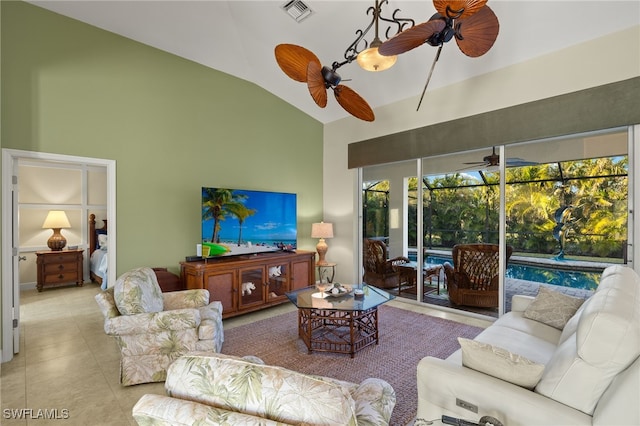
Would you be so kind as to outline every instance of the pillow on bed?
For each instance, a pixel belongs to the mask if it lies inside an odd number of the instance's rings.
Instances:
[[[106,234],[99,234],[98,237],[98,249],[105,251],[107,251],[108,243],[108,235]]]
[[[96,229],[95,232],[97,239],[96,237],[95,244],[96,244],[95,249],[97,250],[101,248],[100,245],[99,240],[101,235],[107,235],[107,230],[103,229]]]
[[[129,271],[121,275],[117,280],[114,287],[114,299],[119,312],[123,315],[129,315],[141,313],[146,313],[159,312],[163,310],[163,296],[154,271],[150,268],[144,267]]]

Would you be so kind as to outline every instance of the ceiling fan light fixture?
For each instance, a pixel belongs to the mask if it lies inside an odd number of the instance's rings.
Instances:
[[[358,54],[356,59],[360,67],[367,71],[376,72],[387,70],[395,64],[397,60],[397,55],[387,56],[381,55],[378,50],[378,47],[383,43],[377,38],[372,41],[372,42],[369,48],[364,50]]]

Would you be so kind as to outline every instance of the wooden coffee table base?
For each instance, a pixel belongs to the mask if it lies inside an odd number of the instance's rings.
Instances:
[[[356,352],[372,344],[378,344],[378,311],[377,307],[364,311],[347,311],[327,310],[308,308],[298,308],[299,337],[305,342],[309,352],[320,351],[349,354],[353,358]]]

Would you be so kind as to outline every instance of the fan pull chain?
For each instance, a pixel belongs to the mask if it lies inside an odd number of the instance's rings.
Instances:
[[[426,90],[431,78],[435,65],[439,58],[441,50],[442,50],[443,44],[441,43],[439,47],[436,55],[429,72],[428,77],[422,92],[416,111],[418,111],[420,107],[425,94]]]

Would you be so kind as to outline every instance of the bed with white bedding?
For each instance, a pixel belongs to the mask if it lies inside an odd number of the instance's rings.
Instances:
[[[103,220],[104,225],[100,228],[96,228],[96,219],[95,214],[90,214],[89,219],[89,241],[90,263],[90,273],[91,281],[100,284],[103,290],[107,290],[107,281],[108,275],[107,271],[108,259],[108,243],[107,220]]]

